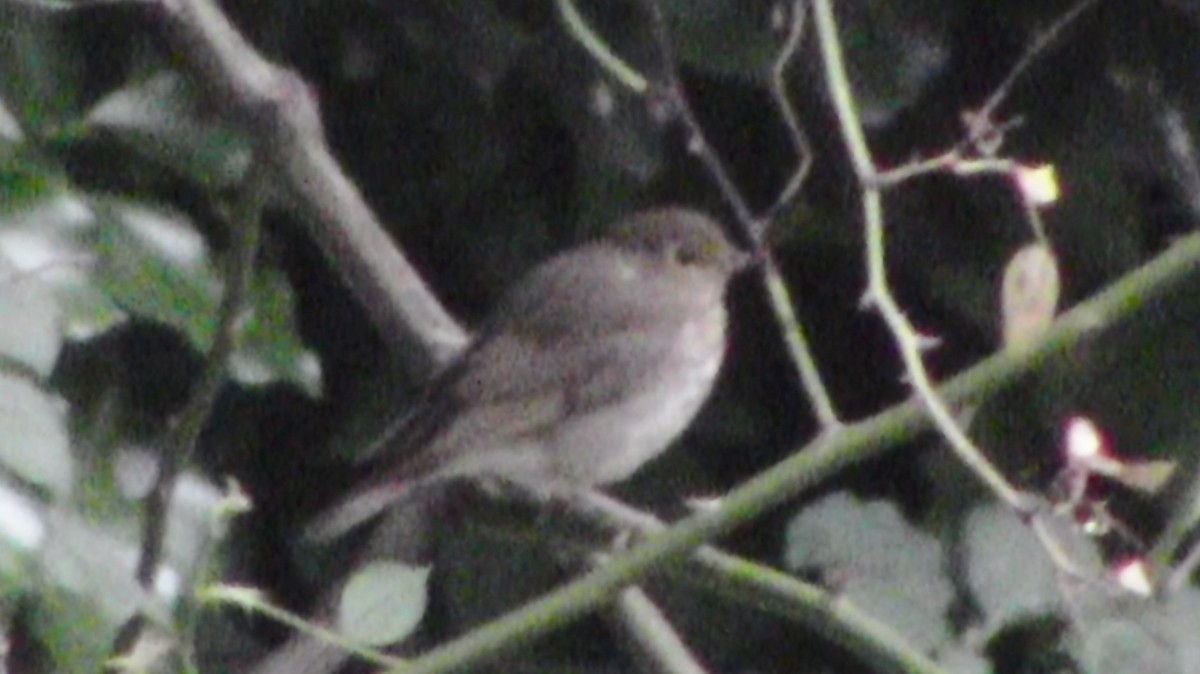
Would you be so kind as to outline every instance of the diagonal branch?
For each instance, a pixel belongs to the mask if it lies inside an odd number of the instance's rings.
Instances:
[[[186,64],[213,104],[241,125],[243,131],[254,140],[261,160],[271,163],[276,191],[283,204],[308,225],[308,230],[372,320],[377,330],[413,374],[423,379],[451,359],[466,343],[466,333],[442,306],[398,248],[330,152],[323,135],[317,105],[308,86],[294,73],[267,61],[246,42],[212,0],[156,0],[176,55]]]

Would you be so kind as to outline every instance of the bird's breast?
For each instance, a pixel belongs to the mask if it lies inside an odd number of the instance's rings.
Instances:
[[[709,394],[720,368],[725,349],[725,312],[721,305],[677,324],[669,347],[655,366],[639,373],[626,395],[574,424],[558,439],[556,452],[561,471],[579,483],[606,484],[621,481],[667,448],[691,422]]]

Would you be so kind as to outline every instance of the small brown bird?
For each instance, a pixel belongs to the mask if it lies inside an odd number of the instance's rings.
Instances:
[[[433,381],[412,411],[386,431],[368,483],[322,517],[309,529],[310,539],[328,539],[358,525],[418,487],[449,478],[495,476],[529,487],[589,487],[623,480],[660,453],[687,427],[711,390],[726,350],[725,288],[730,277],[749,263],[750,256],[732,247],[715,221],[700,213],[679,207],[641,212],[617,224],[605,237],[561,254],[540,265],[505,294],[465,354]]]

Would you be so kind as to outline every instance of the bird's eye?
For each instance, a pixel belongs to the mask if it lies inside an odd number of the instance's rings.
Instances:
[[[691,266],[700,262],[700,252],[698,248],[694,246],[682,245],[676,245],[671,247],[671,256],[677,264],[684,266]]]

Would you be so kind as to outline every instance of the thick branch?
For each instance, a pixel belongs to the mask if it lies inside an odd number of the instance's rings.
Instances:
[[[309,88],[298,75],[266,61],[246,42],[211,0],[158,0],[174,50],[222,113],[239,123],[246,134],[255,141],[260,160],[272,167],[275,187],[285,206],[308,225],[309,232],[367,312],[378,330],[413,374],[423,378],[453,357],[466,342],[466,333],[441,305],[389,236],[329,151],[322,132],[317,106]]]

